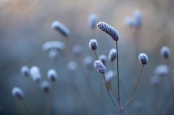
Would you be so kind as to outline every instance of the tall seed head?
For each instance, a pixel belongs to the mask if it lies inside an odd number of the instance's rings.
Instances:
[[[18,98],[19,99],[23,99],[24,98],[24,94],[22,90],[20,88],[16,87],[15,86],[12,90],[12,95]]]
[[[105,73],[106,69],[104,65],[100,60],[96,60],[94,63],[94,66],[97,70],[98,71],[101,73]]]
[[[170,54],[170,50],[167,46],[163,46],[161,49],[161,54],[165,59],[169,58]]]
[[[99,59],[106,67],[106,63],[107,57],[105,55],[101,55],[100,54]]]
[[[42,47],[43,51],[49,51],[53,49],[55,50],[62,51],[65,49],[65,44],[63,42],[59,41],[47,41],[49,42],[45,42]]]
[[[139,28],[142,26],[142,14],[140,10],[137,9],[133,11],[135,12],[133,13],[135,21],[135,25],[138,29]]]
[[[27,66],[22,66],[21,69],[21,74],[26,77],[30,76],[29,75],[29,67]]]
[[[113,62],[116,58],[117,57],[117,53],[116,48],[115,50],[114,48],[110,50],[108,57],[109,61]]]
[[[91,39],[89,43],[89,47],[91,50],[95,50],[99,47],[98,46],[97,40],[93,39]]]
[[[90,28],[95,29],[96,28],[97,20],[97,16],[94,14],[90,14],[88,19],[88,23],[90,27]]]
[[[148,56],[146,54],[142,53],[140,53],[139,56],[139,60],[142,65],[143,65],[147,64],[148,60]]]
[[[126,17],[124,20],[125,24],[131,27],[134,27],[135,26],[135,22],[134,18],[130,17]]]
[[[41,84],[41,89],[46,93],[48,93],[50,91],[51,87],[50,83],[47,81],[42,81]]]
[[[169,67],[166,65],[158,65],[155,69],[154,73],[156,74],[154,75],[157,75],[161,77],[166,76],[169,74]]]
[[[55,82],[57,80],[57,76],[58,76],[56,71],[54,69],[50,69],[47,74],[48,79],[52,81],[53,82]]]
[[[41,78],[40,71],[38,67],[37,66],[33,66],[32,68],[31,66],[30,73],[30,74],[32,78],[35,82],[39,82]]]
[[[87,68],[89,71],[92,70],[93,66],[93,61],[92,57],[88,56],[84,58],[84,63]]]

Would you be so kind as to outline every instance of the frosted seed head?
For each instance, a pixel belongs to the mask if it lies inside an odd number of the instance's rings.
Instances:
[[[119,39],[119,35],[117,31],[111,26],[104,22],[100,22],[97,24],[98,28],[99,28],[103,31],[105,32],[112,37],[114,41],[118,41]]]
[[[99,47],[98,46],[97,40],[93,39],[91,39],[89,43],[89,47],[91,50],[95,50]]]
[[[68,28],[61,23],[57,21],[54,21],[51,25],[52,28],[58,31],[63,35],[65,36],[69,36],[70,32]]]
[[[148,60],[148,56],[146,54],[142,53],[140,53],[139,56],[139,60],[142,65],[143,65],[147,64]]]
[[[58,76],[56,71],[54,69],[50,69],[47,74],[48,79],[52,81],[53,82],[55,82],[57,80],[57,76]]]
[[[114,76],[116,76],[116,72],[114,72],[111,70],[107,72],[106,71],[105,78],[106,82],[111,82],[109,81],[113,80]]]
[[[97,16],[94,14],[90,14],[88,19],[88,23],[90,27],[90,28],[95,29],[96,28],[97,20]]]
[[[70,61],[67,65],[67,69],[71,71],[74,71],[77,67],[77,63],[73,61]]]
[[[15,86],[12,90],[12,95],[18,98],[19,99],[23,99],[24,98],[24,94],[22,90],[20,88],[16,87]]]
[[[135,25],[138,29],[139,28],[142,26],[142,14],[140,10],[136,9],[137,10],[134,10],[133,14],[135,21]]]
[[[88,56],[84,58],[84,63],[87,68],[89,71],[92,70],[93,66],[93,61],[92,57]]]
[[[158,75],[155,75],[151,77],[150,82],[151,84],[155,86],[159,84],[161,79]]]
[[[43,51],[48,51],[53,49],[56,50],[63,51],[65,48],[65,44],[63,42],[59,41],[47,41],[49,42],[45,42],[42,47]]]
[[[32,78],[35,82],[39,82],[41,78],[40,71],[38,67],[37,66],[33,66],[32,68],[31,66],[30,73],[30,74]]]
[[[156,73],[154,74],[161,77],[166,76],[169,74],[169,67],[166,65],[158,65],[155,69],[154,73]]]
[[[96,60],[94,63],[94,66],[97,70],[98,71],[101,73],[105,73],[106,69],[104,65],[100,60]]]
[[[111,49],[108,56],[108,60],[112,62],[116,59],[117,55],[117,53],[116,49],[112,48],[114,49]]]
[[[135,22],[134,18],[130,17],[126,17],[124,20],[125,24],[131,27],[134,27],[135,26]]]
[[[168,59],[166,58],[169,58],[170,54],[170,50],[167,46],[163,46],[161,49],[161,54],[164,58]]]
[[[21,74],[26,77],[30,76],[29,75],[29,67],[27,66],[22,66],[21,69]]]
[[[47,81],[42,81],[41,84],[41,89],[46,93],[48,93],[50,91],[51,87],[50,83]]]
[[[50,60],[57,61],[59,58],[59,52],[57,50],[53,49],[51,49],[50,51],[49,49],[48,55]]]
[[[143,102],[139,100],[138,100],[134,102],[134,108],[138,110],[142,109],[143,105]]]
[[[106,63],[107,57],[105,55],[101,55],[100,54],[99,59],[106,67]]]
[[[75,45],[72,50],[73,54],[76,56],[80,56],[82,53],[82,47],[79,45]]]

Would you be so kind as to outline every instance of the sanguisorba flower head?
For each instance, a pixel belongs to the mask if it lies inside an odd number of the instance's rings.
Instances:
[[[41,78],[41,76],[39,68],[37,66],[33,66],[32,68],[31,66],[30,73],[30,74],[32,78],[35,82],[39,82]]]
[[[48,41],[44,43],[42,47],[43,51],[45,51],[56,50],[61,51],[65,49],[65,44],[63,42],[59,41]]]
[[[103,31],[105,32],[112,37],[114,41],[118,41],[119,39],[119,35],[117,31],[111,26],[104,22],[100,22],[97,24],[98,28],[99,28]]]
[[[100,60],[96,60],[94,63],[94,66],[97,70],[98,71],[101,73],[105,73],[106,69],[104,65]]]
[[[142,53],[140,53],[139,56],[139,60],[142,65],[143,65],[147,64],[148,60],[148,56],[146,54]]]
[[[48,93],[50,91],[51,87],[50,83],[47,81],[42,81],[41,84],[41,89],[46,93]]]
[[[160,77],[167,76],[169,73],[169,67],[166,65],[158,65],[155,69],[154,74],[160,76]]]
[[[101,55],[100,54],[99,59],[106,67],[106,63],[107,57],[105,55]]]
[[[161,51],[160,51],[162,56],[167,59],[168,57],[169,59],[170,54],[170,50],[167,46],[163,46],[161,49]]]
[[[47,74],[48,79],[52,81],[53,82],[55,82],[57,80],[57,76],[58,76],[56,71],[54,69],[50,69]]]
[[[88,56],[83,59],[85,60],[83,60],[85,65],[89,71],[92,70],[93,66],[93,58],[89,56]]]
[[[134,18],[130,17],[126,17],[124,20],[125,24],[131,27],[134,27],[135,26],[135,22]]]
[[[94,14],[90,14],[88,19],[88,23],[90,27],[90,28],[95,29],[96,28],[97,20],[97,16]]]
[[[89,47],[91,50],[95,50],[99,47],[98,46],[97,40],[93,39],[91,39],[89,43]]]
[[[79,56],[82,54],[82,47],[79,45],[75,45],[72,50],[73,54],[78,57]]]
[[[140,10],[136,9],[136,11],[135,9],[133,13],[135,21],[135,25],[138,29],[139,28],[142,26],[142,14]]]
[[[24,98],[24,94],[22,90],[20,88],[16,87],[15,86],[12,90],[12,95],[18,98],[19,99],[23,99]]]
[[[116,49],[112,48],[114,49],[111,49],[108,56],[108,60],[112,62],[116,59],[117,55],[117,53]]]
[[[152,85],[157,86],[160,82],[161,78],[159,77],[161,76],[155,75],[151,77],[150,82]]]
[[[21,69],[21,74],[26,77],[30,76],[29,75],[29,67],[27,66],[22,66]]]
[[[74,71],[78,66],[76,62],[74,61],[70,61],[67,65],[67,69],[71,71]]]
[[[51,25],[52,28],[57,30],[58,31],[63,35],[65,36],[69,36],[70,32],[68,28],[61,23],[57,21],[54,21]]]

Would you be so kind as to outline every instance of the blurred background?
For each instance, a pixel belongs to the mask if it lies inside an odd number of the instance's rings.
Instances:
[[[110,99],[103,83],[103,95],[101,103],[100,80],[101,75],[93,68],[91,75],[91,83],[92,89],[97,99],[97,101],[92,94],[87,84],[88,72],[83,63],[84,57],[91,56],[95,60],[94,52],[90,50],[88,45],[92,35],[92,31],[88,24],[88,18],[91,13],[97,14],[98,21],[103,21],[111,25],[119,32],[120,38],[118,42],[119,52],[120,77],[121,97],[121,102],[124,106],[131,95],[131,94],[135,86],[141,66],[138,60],[138,56],[135,52],[135,47],[134,30],[124,23],[124,19],[128,16],[132,16],[135,9],[139,9],[142,13],[143,24],[141,28],[138,32],[138,43],[139,51],[147,54],[149,58],[149,62],[144,68],[137,90],[133,99],[124,112],[125,115],[152,115],[155,106],[156,114],[160,114],[172,99],[172,93],[167,78],[163,77],[158,87],[156,87],[150,84],[150,79],[154,74],[154,68],[160,64],[165,64],[165,60],[161,57],[160,52],[161,47],[165,45],[169,47],[171,51],[170,69],[174,70],[173,52],[174,36],[174,13],[173,0],[32,0],[0,0],[0,115],[24,115],[26,112],[21,102],[11,94],[12,88],[16,86],[21,88],[23,91],[25,96],[25,100],[32,115],[38,115],[38,106],[40,106],[44,113],[49,95],[50,94],[45,94],[40,88],[40,83],[33,83],[35,88],[38,93],[38,99],[32,94],[27,78],[23,77],[20,72],[21,67],[24,65],[31,67],[35,65],[39,67],[42,77],[42,81],[47,80],[47,73],[49,69],[55,69],[58,74],[54,95],[51,106],[50,114],[55,115],[59,114],[62,115],[78,115],[87,114],[91,115],[104,114],[109,115],[118,114],[118,111]],[[48,41],[56,41],[56,40],[64,42],[66,46],[64,52],[65,56],[55,62],[49,59],[48,54],[42,50],[42,45]],[[108,56],[110,48],[115,48],[115,42],[106,34],[97,28],[95,29],[95,38],[98,42],[99,46],[96,52],[99,55],[103,54]],[[51,23],[56,20],[57,20],[70,29],[70,36],[67,38],[63,37],[60,33],[51,28]],[[80,45],[83,49],[81,57],[73,57],[72,48],[75,45]],[[66,69],[68,61],[75,61],[78,63],[78,67],[72,74]],[[74,83],[78,88],[78,92],[72,89],[70,84],[71,80],[70,77],[74,77]],[[135,101],[141,101],[141,109],[137,109],[134,105]],[[107,70],[111,70],[111,65],[108,60],[106,68]],[[173,106],[168,112],[168,114],[174,114]],[[155,93],[158,98],[158,101],[154,101],[155,97],[154,98]],[[35,104],[37,99],[40,104]],[[135,70],[137,70],[137,75],[135,75]],[[115,66],[116,69],[116,62],[114,62]],[[174,75],[173,70],[171,75]],[[157,94],[153,91],[156,90]],[[136,69],[136,63],[138,64]]]

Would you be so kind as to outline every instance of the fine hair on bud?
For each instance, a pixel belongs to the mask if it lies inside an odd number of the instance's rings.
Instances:
[[[100,60],[96,60],[94,63],[94,66],[97,70],[98,71],[101,73],[105,73],[106,69],[104,65]]]
[[[126,17],[124,20],[125,24],[131,27],[134,27],[135,26],[135,22],[134,18],[130,17]]]
[[[52,81],[53,82],[55,82],[56,81],[58,76],[56,71],[54,69],[50,69],[47,74],[48,79]]]
[[[86,66],[89,71],[92,70],[93,66],[93,58],[89,56],[85,57],[83,61],[85,66]]]
[[[16,87],[15,86],[12,90],[12,95],[19,99],[23,99],[24,98],[24,94],[22,90],[20,88]]]
[[[79,45],[75,45],[72,50],[73,54],[78,57],[79,56],[81,56],[82,52],[82,47]]]
[[[59,41],[47,41],[49,42],[45,42],[42,46],[42,50],[45,51],[49,51],[53,49],[54,50],[63,51],[65,48],[65,44],[63,42]]]
[[[41,84],[41,86],[40,86],[42,90],[46,93],[48,93],[50,91],[51,87],[50,83],[47,81],[42,81]]]
[[[142,109],[143,105],[143,102],[139,100],[135,101],[133,105],[134,105],[134,108],[138,110]]]
[[[32,68],[31,66],[30,73],[30,74],[32,78],[35,82],[39,82],[41,78],[41,76],[39,68],[37,66],[33,66]]]
[[[22,66],[21,69],[21,74],[26,77],[28,77],[30,72],[29,69],[29,67],[27,66]]]
[[[57,61],[59,58],[59,54],[58,50],[54,49],[52,49],[48,51],[48,53],[49,59],[53,61]]]
[[[97,20],[97,16],[94,14],[90,14],[88,19],[88,23],[90,27],[90,28],[95,29],[96,28]]]
[[[98,28],[99,28],[103,31],[105,32],[112,37],[114,41],[118,41],[119,39],[119,35],[117,31],[111,26],[104,22],[100,22],[97,24]]]
[[[155,69],[154,74],[159,76],[162,77],[167,76],[169,73],[169,67],[166,65],[158,65]]]
[[[169,58],[170,54],[170,50],[167,46],[163,46],[161,49],[161,54],[164,58],[168,59],[166,58]]]
[[[161,78],[157,75],[155,75],[151,77],[150,82],[152,85],[157,86],[160,82]]]
[[[105,55],[101,55],[100,54],[99,59],[106,67],[106,63],[107,57]]]
[[[140,53],[139,56],[139,60],[142,65],[143,65],[147,64],[148,60],[148,56],[144,53]]]
[[[89,43],[89,47],[91,50],[95,50],[99,47],[98,46],[97,40],[93,39],[91,39]]]
[[[134,10],[133,14],[135,21],[135,25],[138,29],[139,28],[142,26],[142,14],[140,10],[136,9],[137,10]]]
[[[63,35],[65,36],[69,36],[70,32],[68,28],[61,23],[57,21],[54,21],[51,25],[52,28],[57,30],[58,31]]]
[[[117,53],[116,49],[113,48],[109,51],[108,60],[112,62],[116,59],[117,55]]]
[[[71,71],[74,71],[77,67],[77,63],[74,61],[70,61],[67,65],[67,69]]]

